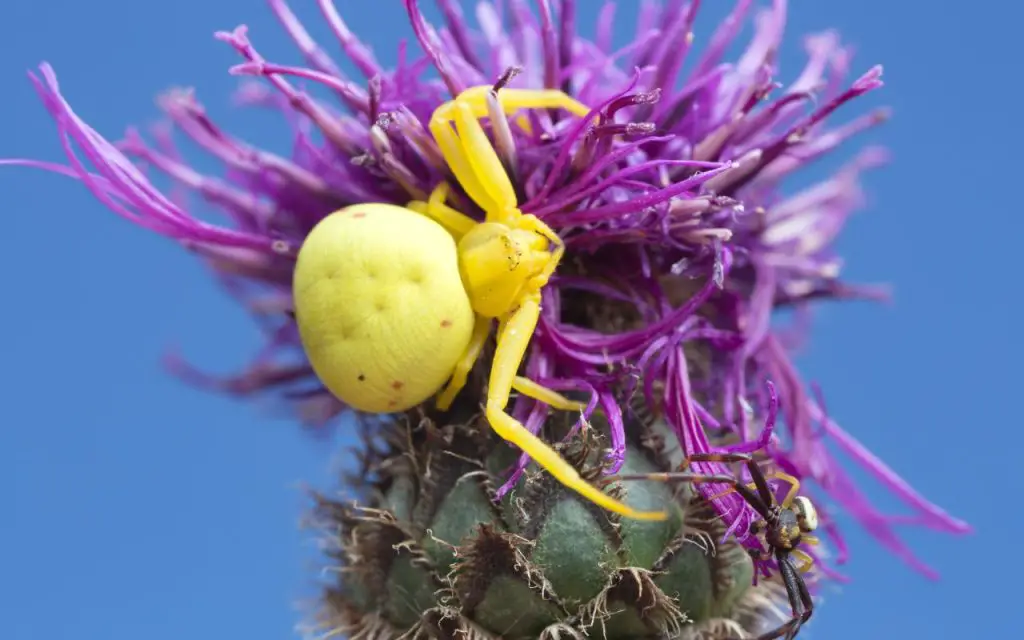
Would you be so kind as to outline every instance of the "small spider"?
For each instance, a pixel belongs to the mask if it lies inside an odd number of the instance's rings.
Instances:
[[[761,519],[754,522],[750,529],[769,549],[749,550],[755,566],[755,577],[758,570],[758,562],[775,558],[791,605],[791,618],[775,629],[759,636],[754,640],[794,639],[802,626],[813,614],[813,601],[802,575],[813,566],[813,558],[798,547],[803,543],[818,545],[818,539],[810,534],[819,526],[817,512],[810,499],[799,495],[800,481],[790,475],[777,471],[765,476],[751,455],[744,453],[697,453],[687,457],[679,468],[686,469],[693,462],[745,463],[754,482],[746,486],[731,475],[696,474],[683,471],[664,473],[621,475],[608,478],[609,482],[620,480],[657,480],[669,482],[689,482],[695,484],[728,484],[732,488],[714,497],[737,491],[759,515]],[[780,479],[791,485],[781,504],[768,483],[768,477]],[[798,568],[792,558],[800,559],[801,564]]]
[[[392,413],[412,408],[439,392],[436,406],[445,411],[465,384],[497,319],[496,351],[489,379],[484,415],[497,434],[526,453],[564,485],[604,508],[635,519],[663,520],[668,513],[636,511],[590,484],[549,446],[505,411],[512,390],[561,410],[581,411],[582,405],[517,374],[539,320],[541,292],[558,266],[565,249],[558,235],[538,218],[519,211],[516,192],[479,119],[491,115],[492,128],[508,127],[506,118],[521,109],[564,109],[582,118],[590,110],[560,91],[479,87],[468,89],[434,111],[429,127],[452,173],[468,196],[486,213],[480,223],[449,206],[450,185],[442,181],[425,201],[412,201],[405,208],[379,202],[349,206],[327,216],[309,233],[298,255],[293,284],[296,320],[306,356],[325,387],[349,406],[363,412]],[[529,128],[528,119],[515,121]],[[512,142],[506,129],[503,141]]]

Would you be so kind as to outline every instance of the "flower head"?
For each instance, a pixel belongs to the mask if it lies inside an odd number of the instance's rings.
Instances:
[[[286,66],[263,59],[242,27],[215,35],[243,58],[230,73],[260,79],[239,94],[244,104],[275,108],[290,126],[295,144],[288,157],[255,148],[211,121],[191,91],[170,91],[159,101],[171,125],[225,165],[221,176],[202,175],[183,161],[166,129],[158,130],[150,143],[132,129],[120,143],[110,143],[77,116],[61,94],[54,71],[46,64],[32,81],[57,125],[70,163],[66,166],[22,160],[8,162],[40,166],[78,179],[113,212],[181,243],[199,257],[266,330],[267,344],[245,371],[230,378],[212,377],[172,357],[171,368],[189,381],[239,395],[280,393],[307,424],[324,424],[346,409],[318,381],[303,354],[291,310],[291,279],[296,252],[313,226],[331,212],[353,203],[422,200],[450,173],[426,125],[434,108],[469,87],[481,85],[561,89],[592,109],[583,120],[541,111],[488,124],[525,211],[542,219],[563,237],[568,257],[545,293],[542,315],[525,370],[529,377],[552,388],[590,393],[586,416],[599,407],[611,425],[610,473],[619,468],[625,452],[623,388],[659,408],[686,453],[709,451],[709,433],[736,441],[732,448],[750,450],[765,442],[775,463],[848,511],[894,553],[931,576],[892,530],[908,518],[883,515],[867,500],[823,444],[828,437],[915,510],[918,524],[953,533],[970,529],[926,500],[828,417],[820,394],[809,393],[787,354],[791,337],[770,325],[774,310],[803,309],[818,299],[879,298],[885,291],[843,283],[833,241],[861,201],[859,174],[886,159],[879,148],[863,151],[830,178],[795,195],[784,191],[786,178],[886,118],[884,110],[835,121],[851,101],[882,86],[882,67],[871,67],[849,82],[850,55],[831,31],[806,39],[807,64],[793,82],[779,82],[775,65],[786,16],[786,1],[775,0],[755,13],[751,0],[741,0],[702,47],[695,46],[692,27],[700,2],[646,4],[635,39],[621,50],[611,50],[615,4],[604,4],[592,39],[576,32],[574,0],[538,0],[536,12],[523,0],[508,2],[504,21],[497,2],[479,2],[473,29],[452,0],[436,0],[447,22],[442,29],[428,24],[415,0],[404,0],[422,55],[385,70],[327,0],[317,2],[342,49],[363,77],[349,79],[303,28],[282,0],[271,0],[272,8],[305,57],[306,66]],[[153,187],[142,168],[152,167],[226,214],[227,224],[200,221],[186,197],[171,197]],[[743,538],[755,514],[735,494],[714,499],[733,532]],[[535,432],[546,417],[546,407],[521,396],[513,413]],[[749,18],[755,35],[737,61],[724,61],[724,54]],[[595,298],[619,303],[614,318],[578,318]],[[782,439],[752,424],[757,415],[773,417],[777,405],[784,425]],[[828,509],[821,510],[822,524],[845,560],[845,547]],[[331,104],[314,98],[301,87],[317,83],[334,94]],[[456,189],[462,212],[480,217],[472,201]],[[717,464],[703,463],[696,470],[721,473]]]

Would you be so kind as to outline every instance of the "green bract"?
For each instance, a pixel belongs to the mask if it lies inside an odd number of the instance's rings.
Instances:
[[[780,594],[772,582],[752,588],[752,564],[746,552],[732,540],[718,545],[725,529],[714,513],[688,489],[651,481],[614,484],[607,489],[637,509],[658,509],[674,503],[673,517],[661,523],[624,519],[589,504],[532,466],[516,489],[497,502],[492,499],[494,487],[503,480],[516,454],[498,442],[479,418],[458,409],[448,416],[466,418],[446,427],[412,413],[383,429],[383,447],[367,447],[361,481],[346,480],[366,493],[355,503],[318,496],[318,525],[329,534],[332,570],[318,619],[320,630],[358,640],[410,638],[464,639],[651,638],[710,638],[723,631],[741,634],[758,626]],[[679,461],[664,449],[657,425],[636,425],[637,441],[631,444],[622,473],[643,473],[669,469]],[[562,453],[593,482],[600,476],[599,424],[564,444]],[[558,441],[568,425],[546,426],[551,441]]]

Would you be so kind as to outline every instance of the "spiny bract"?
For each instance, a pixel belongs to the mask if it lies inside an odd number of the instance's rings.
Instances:
[[[347,493],[356,492],[358,501],[319,494],[313,523],[324,532],[331,570],[325,572],[328,582],[310,632],[317,637],[344,635],[352,640],[396,640],[400,638],[506,640],[590,638],[685,639],[737,637],[762,629],[775,619],[785,597],[776,581],[769,580],[752,587],[753,566],[746,551],[734,541],[719,543],[726,527],[710,506],[686,487],[675,489],[659,482],[611,484],[609,491],[636,509],[675,507],[668,521],[639,522],[599,509],[532,467],[521,485],[495,503],[494,491],[516,454],[497,442],[471,403],[461,403],[439,423],[437,413],[411,412],[392,422],[367,426],[368,442],[359,473],[346,479]],[[630,422],[632,437],[622,472],[643,473],[669,469],[680,460],[679,448],[667,446],[665,423],[649,420]],[[601,476],[598,452],[608,427],[598,414],[591,428],[564,441],[563,454],[593,480]],[[545,434],[560,441],[573,422],[551,418]]]

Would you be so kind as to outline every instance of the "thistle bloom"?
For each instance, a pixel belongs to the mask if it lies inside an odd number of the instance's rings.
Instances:
[[[762,444],[754,419],[773,411],[765,379],[776,384],[782,424],[767,448],[779,468],[813,484],[817,502],[844,508],[890,550],[928,576],[933,575],[896,536],[894,525],[908,520],[938,530],[963,534],[970,528],[926,500],[827,416],[820,394],[809,393],[787,354],[792,337],[770,326],[773,310],[805,308],[818,299],[878,298],[884,291],[843,283],[833,241],[861,200],[858,174],[885,161],[884,151],[868,148],[828,179],[793,196],[782,189],[788,177],[886,118],[882,110],[835,122],[834,114],[858,97],[882,87],[880,66],[848,80],[852,57],[833,32],[807,38],[807,64],[789,85],[777,80],[775,65],[786,16],[786,1],[775,0],[755,13],[751,0],[741,0],[701,48],[695,47],[692,27],[700,2],[643,3],[635,39],[619,51],[610,47],[616,6],[605,2],[592,39],[577,33],[574,0],[538,0],[536,12],[523,0],[477,3],[474,29],[453,0],[437,0],[446,22],[442,29],[427,23],[415,0],[404,0],[422,55],[415,58],[403,46],[397,67],[386,70],[348,28],[329,0],[318,0],[323,16],[362,78],[349,78],[309,35],[282,0],[270,0],[273,10],[306,59],[306,66],[287,66],[263,59],[242,27],[215,35],[243,58],[231,74],[259,78],[238,96],[244,105],[275,108],[290,126],[295,144],[288,157],[253,147],[210,121],[192,91],[171,91],[159,101],[171,125],[225,165],[221,176],[202,175],[183,161],[166,129],[158,129],[150,143],[132,129],[120,143],[109,142],[77,116],[62,95],[53,70],[45,63],[32,81],[58,128],[68,159],[67,166],[19,159],[8,163],[39,166],[78,179],[113,212],[178,242],[199,257],[266,330],[266,346],[243,373],[226,379],[207,375],[174,357],[170,367],[190,382],[238,395],[273,394],[286,400],[305,424],[324,425],[347,410],[319,384],[302,351],[291,310],[291,277],[298,248],[314,225],[331,212],[354,203],[422,200],[450,173],[425,125],[436,107],[469,87],[481,85],[561,89],[592,109],[585,119],[541,111],[489,127],[526,213],[536,215],[558,232],[568,248],[564,265],[545,292],[543,311],[526,365],[526,376],[553,388],[590,394],[586,415],[599,408],[610,424],[609,474],[622,464],[627,441],[618,392],[624,385],[660,410],[686,453],[710,451],[709,434],[749,451]],[[887,516],[872,505],[824,446],[827,437],[916,511],[916,516]],[[599,328],[583,327],[562,309],[593,297],[621,302],[622,317]],[[731,532],[743,540],[754,513],[736,494],[714,498]],[[535,433],[546,418],[547,407],[520,396],[512,413]],[[188,191],[220,209],[228,224],[208,224],[190,213]],[[754,20],[754,36],[738,60],[728,63],[723,56],[747,19]],[[172,196],[155,189],[141,168],[147,166],[166,174],[181,188]],[[821,519],[842,564],[846,548],[827,508]],[[315,99],[301,87],[318,83],[334,95],[331,103]],[[480,217],[471,200],[455,192],[461,211]],[[525,466],[525,458],[498,493],[509,491]],[[699,472],[726,472],[719,464],[695,464]]]

